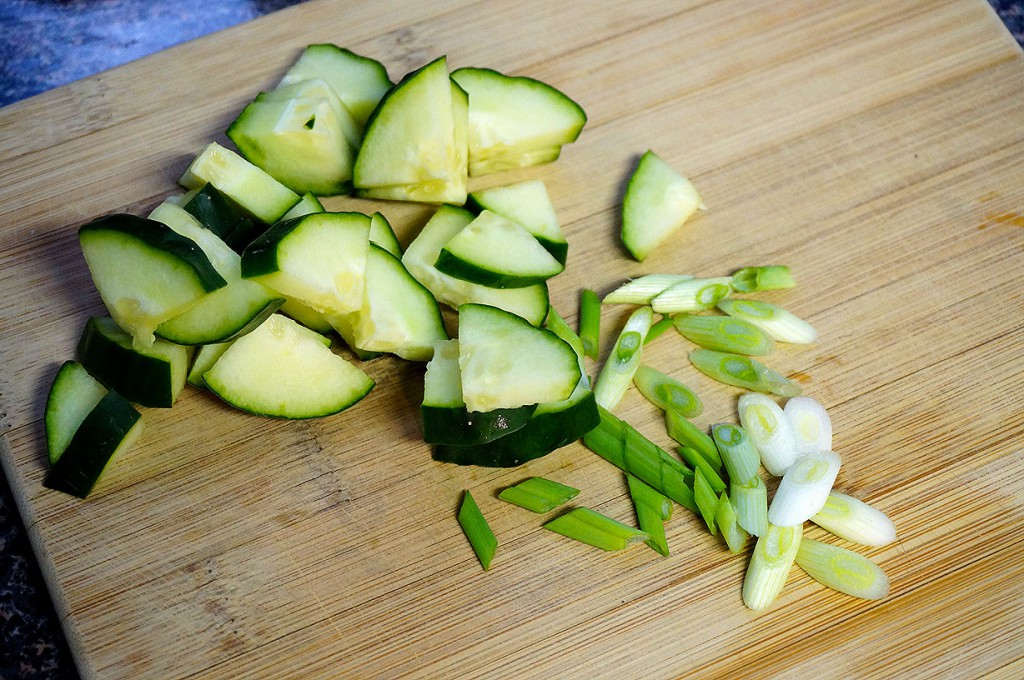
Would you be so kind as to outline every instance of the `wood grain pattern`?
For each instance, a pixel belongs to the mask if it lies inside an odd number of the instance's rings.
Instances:
[[[1018,395],[1024,374],[1024,58],[981,0],[825,2],[476,2],[366,3],[315,0],[0,110],[0,425],[3,460],[83,676],[111,678],[242,677],[508,677],[611,678],[745,675],[789,677],[1016,677],[1024,660],[1024,538],[1024,421]],[[382,60],[394,79],[443,53],[452,66],[481,65],[545,79],[577,99],[591,118],[581,138],[553,165],[480,180],[480,186],[534,176],[546,180],[570,243],[569,268],[551,284],[552,302],[573,324],[580,287],[606,292],[628,276],[661,271],[720,276],[742,265],[781,262],[794,268],[800,287],[765,295],[815,323],[822,341],[811,348],[780,347],[769,360],[830,408],[844,465],[837,486],[887,511],[899,527],[898,544],[864,550],[892,577],[892,594],[881,602],[862,602],[825,590],[797,569],[771,611],[753,614],[739,600],[745,557],[733,557],[684,510],[668,524],[669,559],[641,547],[608,555],[541,530],[540,518],[497,501],[496,491],[529,475],[545,475],[584,489],[577,502],[631,522],[632,512],[621,475],[577,443],[517,470],[468,469],[434,463],[418,437],[422,366],[383,358],[365,365],[380,386],[351,412],[307,423],[262,420],[232,411],[207,394],[189,389],[171,411],[146,409],[147,434],[84,503],[45,490],[41,417],[46,389],[59,363],[70,356],[87,315],[102,311],[78,249],[75,229],[90,217],[120,209],[143,213],[171,193],[184,165],[261,89],[271,87],[306,43],[331,41]],[[695,181],[710,208],[642,266],[630,260],[616,241],[618,200],[633,161],[650,147]],[[699,425],[733,419],[736,391],[715,385],[688,368],[683,338],[665,336],[648,348],[647,361],[695,386],[707,404]],[[459,494],[470,488],[501,541],[491,572],[482,573],[454,518]],[[430,213],[425,207],[331,199],[328,207],[384,211],[407,243]],[[668,443],[656,411],[631,391],[619,411],[659,443]],[[604,309],[606,348],[629,309]]]

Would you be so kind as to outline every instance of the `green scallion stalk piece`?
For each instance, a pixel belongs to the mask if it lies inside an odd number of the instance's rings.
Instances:
[[[767,355],[774,347],[774,340],[755,325],[741,319],[728,316],[681,314],[673,317],[674,325],[678,332],[692,342],[704,348],[751,356]]]
[[[802,538],[795,559],[796,563],[813,578],[827,587],[858,598],[877,600],[887,596],[890,588],[890,582],[884,571],[870,559],[848,549],[807,538]]]
[[[645,364],[641,364],[634,373],[633,382],[641,393],[656,406],[666,411],[672,410],[686,418],[699,416],[703,410],[703,403],[695,393],[682,383],[661,372]]]
[[[729,490],[731,501],[735,510],[738,524],[745,530],[755,536],[762,536],[768,529],[768,512],[767,489],[761,477],[756,477],[745,484],[731,483]]]
[[[596,361],[599,356],[599,347],[601,312],[601,302],[594,290],[584,289],[581,294],[579,325],[579,336],[582,342],[584,356]]]
[[[500,492],[498,498],[502,500],[537,513],[547,512],[567,502],[579,494],[579,490],[569,486],[541,477],[532,477],[512,486],[506,488]]]
[[[578,507],[544,524],[543,527],[567,537],[607,551],[621,550],[633,543],[649,540],[650,536],[645,532],[617,521],[588,508]]]
[[[631,383],[636,370],[642,360],[643,340],[653,323],[653,313],[650,307],[641,307],[632,313],[620,333],[595,382],[594,395],[597,403],[607,409],[612,410],[617,406]]]
[[[577,356],[583,355],[584,351],[584,347],[580,338],[564,319],[559,315],[557,311],[553,306],[549,306],[547,315],[545,321],[545,326],[572,347]]]
[[[860,500],[834,490],[829,495],[823,508],[811,518],[811,521],[834,535],[854,543],[870,546],[884,546],[896,540],[896,528],[891,519],[881,511]]]
[[[797,460],[786,472],[782,478],[772,500],[768,513],[769,522],[781,526],[801,525],[823,509],[841,466],[841,460],[838,454],[829,451],[806,455]]]
[[[690,275],[658,274],[649,274],[626,282],[618,288],[604,297],[603,302],[607,304],[626,304],[649,305],[656,296],[674,284],[694,278]]]
[[[740,318],[758,326],[777,341],[794,344],[810,344],[817,340],[817,332],[811,324],[777,305],[757,300],[743,299],[724,299],[716,303],[719,309],[730,316]]]
[[[689,359],[696,368],[709,377],[722,383],[755,391],[774,394],[786,397],[798,396],[803,390],[800,385],[786,378],[758,361],[746,356],[705,349],[698,349],[690,352]]]
[[[652,325],[644,340],[645,345],[651,342],[666,331],[674,326],[674,318],[666,316]]]
[[[767,531],[759,537],[752,554],[745,576],[742,593],[743,601],[748,608],[758,611],[768,608],[775,600],[784,586],[796,557],[802,539],[802,526],[784,527],[769,525]]]
[[[719,423],[712,426],[712,436],[718,448],[729,476],[730,480],[743,484],[752,481],[760,467],[760,455],[753,442],[742,427],[729,423]]]
[[[769,290],[793,288],[796,284],[788,266],[782,265],[769,265],[743,268],[736,271],[732,276],[731,285],[735,291],[745,293]]]
[[[720,493],[726,489],[726,483],[718,473],[706,459],[699,452],[692,448],[688,447],[680,447],[679,452],[685,462],[693,468],[695,472],[700,470],[704,478],[715,493]]]
[[[727,494],[723,491],[718,499],[715,517],[716,524],[731,553],[738,554],[742,551],[750,534],[738,524],[735,510]]]
[[[693,472],[679,460],[673,457],[609,411],[599,406],[600,423],[583,437],[584,445],[623,471],[633,475],[674,501],[694,512],[698,510],[692,494]]]
[[[714,469],[718,470],[722,469],[723,462],[714,440],[690,421],[675,410],[665,410],[665,418],[667,433],[672,439],[683,446],[697,450],[708,462]]]
[[[729,296],[732,292],[730,276],[718,278],[696,278],[679,282],[661,292],[650,303],[655,312],[666,314],[701,311],[713,308],[721,301]]]
[[[740,424],[748,434],[760,453],[761,461],[765,468],[774,476],[781,477],[796,458],[796,448],[795,435],[789,419],[773,398],[761,393],[745,393],[738,399],[738,411]]]
[[[638,523],[641,530],[649,534],[649,538],[646,542],[648,546],[663,556],[669,556],[669,549],[663,523],[671,518],[674,506],[668,498],[633,475],[626,474],[630,493],[637,515]]]
[[[699,510],[699,514],[702,516],[711,534],[716,536],[717,532],[716,520],[715,520],[718,502],[718,497],[704,476],[700,468],[696,468],[694,476],[694,498]]]
[[[497,547],[497,539],[487,522],[470,492],[466,490],[458,514],[458,521],[484,569],[488,570]]]

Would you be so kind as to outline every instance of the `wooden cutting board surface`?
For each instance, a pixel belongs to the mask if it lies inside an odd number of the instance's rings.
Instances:
[[[0,110],[0,390],[4,464],[83,676],[111,678],[242,677],[458,677],[663,678],[681,676],[955,677],[1024,674],[1024,459],[1020,392],[1024,371],[1024,58],[984,1],[754,2],[336,2],[304,4]],[[579,101],[590,117],[582,137],[552,165],[493,178],[478,185],[536,177],[545,180],[570,241],[569,269],[551,283],[552,302],[573,325],[582,287],[605,293],[629,276],[659,272],[723,275],[745,264],[791,265],[799,287],[765,295],[811,321],[821,333],[814,347],[780,347],[767,360],[829,408],[844,465],[836,486],[887,511],[898,527],[898,543],[863,551],[891,576],[892,593],[880,602],[861,601],[827,590],[795,568],[779,601],[764,614],[745,610],[739,595],[748,554],[733,556],[684,509],[668,524],[669,558],[643,547],[608,554],[542,530],[545,519],[496,500],[501,487],[540,474],[582,489],[576,501],[630,523],[634,518],[621,474],[577,443],[512,471],[464,468],[432,462],[417,422],[423,366],[385,358],[364,365],[379,386],[352,411],[316,421],[286,422],[246,416],[191,388],[171,410],[145,409],[146,434],[83,502],[41,488],[45,459],[41,420],[46,391],[59,363],[71,356],[86,317],[103,311],[77,246],[76,228],[93,216],[121,210],[144,214],[171,193],[188,160],[261,90],[272,87],[305,44],[331,41],[383,61],[394,79],[444,53],[452,66],[487,66],[548,81]],[[694,180],[709,208],[643,265],[630,260],[616,241],[622,185],[639,154],[650,147]],[[684,339],[670,333],[648,347],[647,361],[692,385],[707,403],[698,425],[734,419],[737,390],[714,384],[688,366]],[[472,490],[501,542],[491,571],[483,573],[454,518],[464,489]],[[431,211],[424,207],[335,199],[328,207],[385,211],[407,244]],[[618,412],[652,439],[670,444],[656,410],[630,391]],[[630,309],[607,307],[602,321],[606,349]]]

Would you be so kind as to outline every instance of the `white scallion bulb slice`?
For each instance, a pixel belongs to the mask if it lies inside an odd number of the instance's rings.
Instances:
[[[837,491],[831,491],[823,508],[811,518],[811,521],[834,535],[854,543],[870,546],[884,546],[896,540],[896,529],[894,523],[886,514],[862,501]]]
[[[809,344],[817,341],[817,331],[811,324],[777,305],[757,300],[727,298],[717,303],[718,308],[728,315],[743,319],[760,327],[777,341],[795,344]]]
[[[761,477],[756,476],[744,484],[731,483],[729,491],[730,499],[735,511],[737,523],[750,534],[756,536],[763,536],[768,529],[768,514],[767,489]]]
[[[739,421],[760,453],[761,462],[771,475],[780,477],[796,459],[796,442],[792,426],[781,407],[769,396],[759,393],[745,393],[738,400]]]
[[[809,455],[799,460],[790,467],[783,476],[768,511],[768,523],[782,526],[790,526],[801,525],[820,511],[824,506],[831,491],[841,464],[841,458],[834,452],[826,451]]]
[[[701,311],[713,308],[717,304],[732,293],[730,276],[717,278],[695,278],[676,283],[659,294],[650,302],[655,312],[666,314]]]
[[[757,611],[765,610],[774,602],[784,586],[802,541],[802,526],[781,527],[769,524],[767,531],[757,540],[745,575],[742,593],[743,601],[748,608]]]
[[[626,304],[649,305],[656,296],[674,284],[694,278],[693,276],[682,274],[678,275],[672,274],[648,274],[628,281],[604,297],[602,302],[606,304]]]
[[[867,599],[882,599],[888,595],[890,586],[889,578],[878,565],[866,557],[847,549],[807,538],[803,538],[799,546],[795,560],[798,565],[813,578],[827,587],[855,597]]]
[[[609,411],[613,411],[632,382],[635,373],[642,360],[643,342],[653,322],[653,313],[650,307],[645,306],[633,311],[619,335],[595,383],[594,393],[597,403]]]
[[[785,404],[784,411],[791,424],[795,438],[795,449],[797,458],[814,453],[831,450],[833,430],[830,418],[823,405],[811,397],[797,396],[789,399]]]

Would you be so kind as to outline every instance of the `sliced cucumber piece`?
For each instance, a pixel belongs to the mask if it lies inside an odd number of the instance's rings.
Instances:
[[[262,169],[279,182],[298,194],[335,195],[350,192],[355,147],[358,143],[356,124],[334,91],[323,80],[306,80],[257,96],[229,126],[226,133],[249,162]]]
[[[542,325],[548,309],[548,290],[546,284],[538,284],[522,288],[500,289],[483,286],[459,279],[438,271],[434,265],[443,246],[456,234],[473,220],[473,214],[466,210],[455,206],[442,205],[404,252],[402,260],[409,272],[432,293],[439,302],[454,308],[466,303],[480,303],[506,310],[525,319],[535,326]]]
[[[332,351],[316,333],[279,314],[274,314],[257,329],[235,341],[203,376],[209,388],[228,403],[244,411],[268,416],[298,419],[330,415],[348,408],[366,396],[374,385],[374,381],[362,371]]]
[[[450,239],[441,250],[434,265],[440,272],[478,284],[498,288],[519,288],[543,282],[561,272],[564,268],[529,231],[517,223],[494,212],[484,210],[469,224]]]
[[[143,427],[140,413],[126,400],[115,392],[109,391],[93,378],[80,363],[70,361],[63,364],[53,382],[47,400],[45,420],[49,459],[51,467],[43,483],[46,487],[83,498],[89,494],[104,470],[120,453],[130,447],[142,432]]]
[[[621,235],[622,241],[636,260],[642,261],[655,249],[679,229],[690,216],[704,205],[692,183],[676,171],[652,151],[648,150],[643,155],[630,179],[623,199]]]
[[[81,363],[95,378],[109,389],[116,391],[129,401],[145,406],[167,408],[173,404],[184,386],[191,356],[190,348],[157,338],[150,347],[140,348],[133,346],[133,338],[109,317],[91,317],[87,322],[77,348],[78,357]]]
[[[387,251],[398,258],[402,258],[402,251],[400,243],[390,223],[384,215],[379,212],[375,212],[371,217],[369,240]]]
[[[319,312],[297,300],[293,299],[286,299],[285,303],[278,310],[300,323],[302,325],[321,334],[329,334],[333,329],[329,321]]]
[[[332,44],[314,44],[306,47],[302,54],[285,75],[278,86],[284,86],[310,79],[323,79],[337,94],[349,111],[361,130],[380,100],[393,84],[388,77],[385,67],[378,61],[362,56]]]
[[[237,253],[241,253],[248,244],[268,227],[264,223],[254,220],[237,207],[225,196],[211,184],[204,184],[201,188],[190,190],[179,201],[183,208],[199,221],[204,226],[215,234]]]
[[[94,283],[105,305],[118,324],[132,335],[136,346],[144,347],[153,344],[155,329],[164,322],[184,312],[207,294],[227,284],[197,244],[159,222],[127,214],[116,214],[93,220],[79,229],[79,241]]]
[[[585,112],[579,105],[556,88],[531,78],[508,76],[491,69],[477,68],[460,68],[450,75],[469,95],[469,174],[473,176],[537,164],[557,157],[556,149],[577,139],[587,120]]]
[[[459,306],[460,365],[463,396],[468,411],[486,411],[568,399],[580,380],[581,372],[577,356],[570,345],[549,330],[535,327],[519,316],[494,307],[472,303]]]
[[[188,189],[197,189],[208,183],[213,185],[249,216],[269,225],[275,222],[300,200],[300,196],[283,185],[268,174],[239,155],[215,142],[211,142],[194,159],[179,180],[179,184]]]
[[[464,446],[487,443],[516,431],[527,423],[536,409],[536,405],[497,409],[492,411],[471,413],[467,409],[462,396],[461,373],[459,366],[459,340],[453,339],[438,342],[435,347],[433,357],[427,365],[424,381],[424,394],[421,409],[423,423],[424,439],[427,443]]]
[[[203,376],[223,354],[227,350],[231,343],[227,342],[200,346],[196,352],[187,376],[186,381],[196,387],[206,389],[207,387]]]
[[[356,311],[362,306],[365,270],[369,241],[370,216],[348,211],[310,214],[285,222],[277,223],[252,243],[241,255],[241,276],[254,279],[287,298],[293,298],[321,313],[346,314]]]
[[[469,194],[469,206],[478,210],[489,210],[505,217],[521,225],[530,232],[553,257],[563,266],[566,261],[568,244],[559,222],[545,184],[542,180],[529,180],[514,184],[475,191]]]
[[[177,344],[188,345],[202,345],[224,342],[249,332],[260,324],[284,302],[283,298],[276,296],[262,284],[241,277],[240,256],[211,231],[198,222],[191,214],[173,202],[164,202],[150,214],[148,218],[164,223],[176,232],[195,242],[203,251],[221,276],[227,281],[227,285],[206,295],[182,314],[162,323],[156,330],[157,335]]]
[[[307,192],[301,198],[292,208],[281,217],[281,222],[310,214],[326,212],[325,208],[317,197],[311,193]]]

